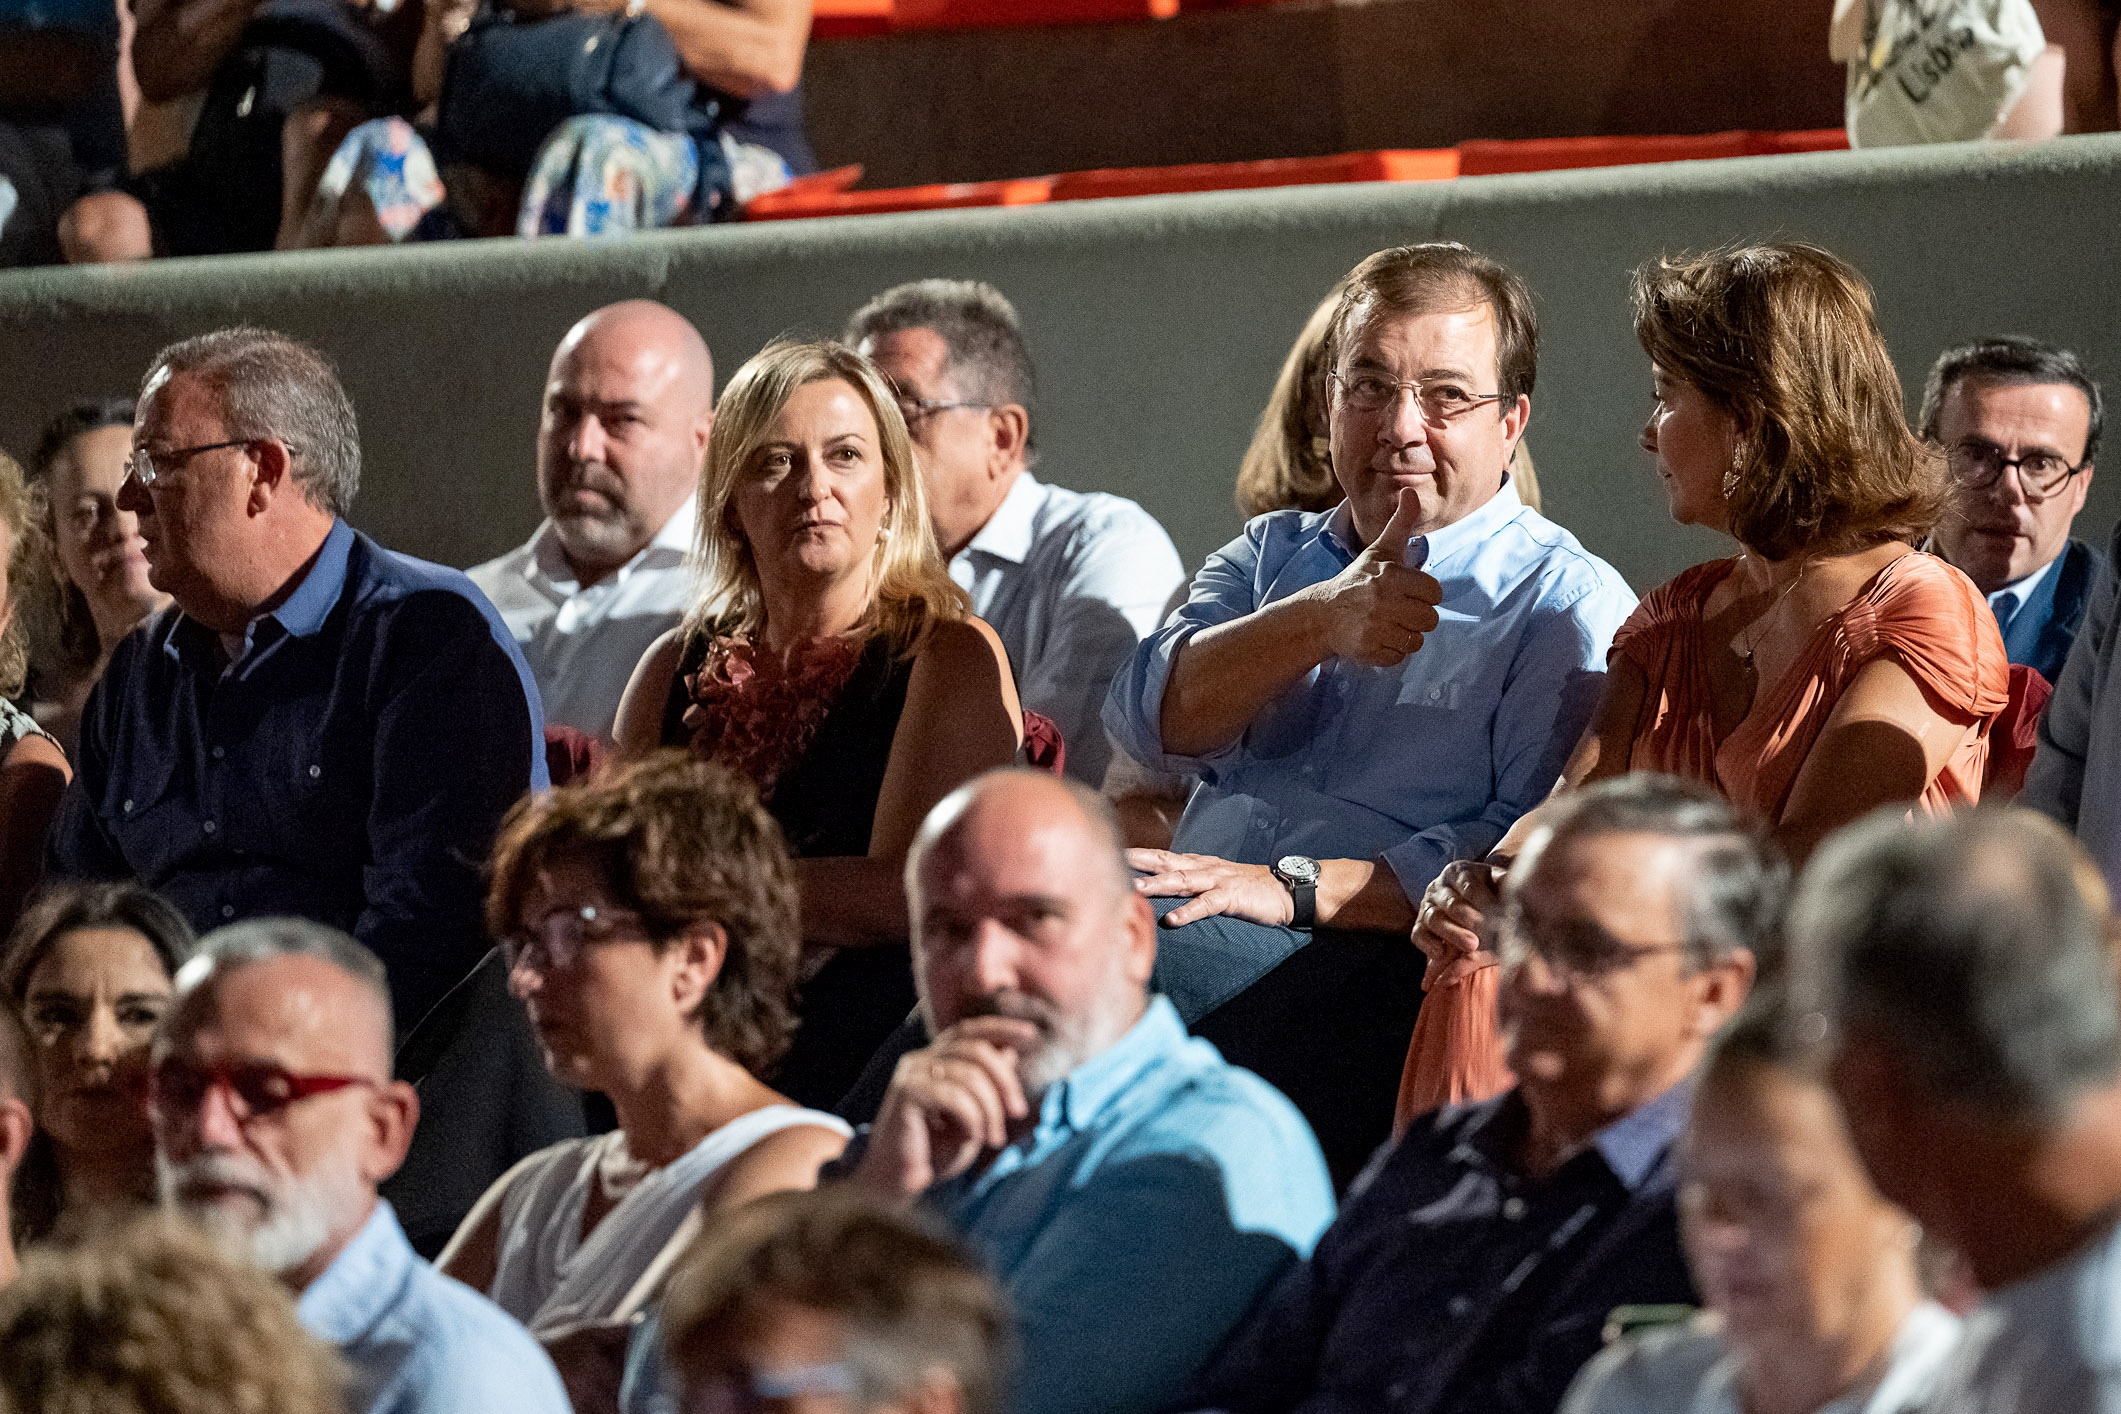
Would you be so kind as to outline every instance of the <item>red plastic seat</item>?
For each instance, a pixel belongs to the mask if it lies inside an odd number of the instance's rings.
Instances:
[[[890,30],[894,9],[893,0],[813,0],[812,36],[826,38],[881,34]]]
[[[1178,12],[1179,0],[895,0],[892,16],[893,29],[990,28],[1072,24],[1087,24],[1170,18]]]
[[[1715,134],[1641,137],[1589,137],[1515,140],[1471,140],[1458,145],[1460,175],[1473,176],[1744,156],[1754,153],[1753,134],[1736,131]]]
[[[1804,152],[1850,150],[1845,127],[1815,130],[1754,132],[1750,135],[1753,140],[1752,155],[1776,155]]]
[[[746,220],[766,220],[1030,204],[1046,201],[1050,180],[1045,178],[1022,178],[986,182],[945,184],[861,191],[846,190],[834,191],[800,190],[793,186],[757,197],[744,209]]]
[[[1433,150],[1392,150],[1338,154],[1333,156],[1138,168],[1104,169],[1063,174],[1052,179],[1050,199],[1056,201],[1109,197],[1243,189],[1340,182],[1434,180],[1457,176],[1458,156],[1452,149]]]

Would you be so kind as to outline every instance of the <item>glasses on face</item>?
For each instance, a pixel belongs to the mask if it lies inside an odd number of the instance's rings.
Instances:
[[[1505,967],[1521,967],[1534,955],[1565,984],[1593,983],[1614,978],[1650,957],[1686,952],[1687,943],[1632,945],[1614,939],[1602,929],[1588,922],[1574,921],[1539,926],[1536,940],[1516,909],[1507,910],[1496,948]]]
[[[909,429],[913,428],[930,416],[945,411],[957,409],[969,409],[984,410],[992,408],[992,404],[962,400],[943,400],[918,398],[901,392],[894,399]]]
[[[151,1112],[159,1117],[176,1118],[197,1112],[214,1089],[223,1090],[239,1124],[277,1113],[302,1100],[356,1086],[375,1087],[380,1083],[367,1077],[297,1074],[268,1061],[205,1066],[171,1055],[154,1066],[150,1073],[148,1098]]]
[[[1327,376],[1340,390],[1342,400],[1348,407],[1367,412],[1381,411],[1390,405],[1402,390],[1410,391],[1424,420],[1430,426],[1443,427],[1459,416],[1481,405],[1502,400],[1505,393],[1475,394],[1458,385],[1441,381],[1427,385],[1417,380],[1394,380],[1375,373],[1344,374],[1332,370]]]
[[[2049,451],[2037,450],[2015,458],[2006,456],[2003,448],[1979,438],[1966,438],[1947,451],[1947,465],[1954,476],[1970,490],[1984,490],[1996,483],[2006,468],[2016,468],[2021,489],[2027,500],[2043,500],[2059,492],[2072,477],[2084,469],[2085,461],[2071,465],[2060,455]]]
[[[685,1408],[689,1414],[766,1414],[802,1397],[851,1399],[858,1393],[858,1383],[850,1366],[843,1362],[826,1363],[754,1370],[745,1375],[722,1375],[695,1386]]]
[[[144,489],[151,489],[159,479],[175,471],[178,466],[192,457],[205,452],[233,447],[250,445],[255,439],[235,439],[152,454],[144,448],[136,448],[127,459],[126,468],[128,475]]]
[[[502,938],[500,944],[509,972],[521,965],[541,958],[546,965],[562,970],[573,965],[586,946],[616,940],[622,928],[631,923],[637,931],[641,922],[639,914],[589,905],[555,908],[525,928]]]

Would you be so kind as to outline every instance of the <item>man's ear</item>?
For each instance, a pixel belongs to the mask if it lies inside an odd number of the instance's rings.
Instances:
[[[989,474],[991,478],[998,478],[1022,462],[1027,450],[1029,434],[1029,415],[1027,409],[1015,404],[1005,404],[989,410],[988,423],[990,437]]]
[[[1757,961],[1753,953],[1746,948],[1734,948],[1728,955],[1699,974],[1704,984],[1696,1013],[1696,1035],[1702,1038],[1711,1036],[1736,1014],[1750,993],[1757,971]]]
[[[1133,892],[1130,879],[1129,886],[1130,896],[1124,905],[1125,971],[1129,978],[1146,986],[1154,969],[1157,946],[1157,923],[1153,907],[1146,896]]]
[[[420,1106],[417,1092],[411,1084],[401,1081],[391,1081],[371,1091],[366,1109],[368,1133],[360,1171],[365,1181],[378,1184],[397,1171],[406,1157],[418,1122]]]
[[[694,446],[696,467],[704,462],[705,452],[711,437],[715,413],[710,409],[694,423],[691,434],[692,442]]]
[[[247,509],[254,515],[263,514],[275,496],[291,493],[299,494],[292,477],[291,461],[286,444],[275,439],[261,439],[248,444],[247,451],[252,461],[254,473]]]

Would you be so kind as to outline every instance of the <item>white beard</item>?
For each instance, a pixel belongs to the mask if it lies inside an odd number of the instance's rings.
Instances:
[[[184,1165],[171,1165],[158,1150],[156,1157],[157,1184],[163,1205],[197,1224],[228,1257],[249,1262],[272,1275],[283,1275],[307,1262],[343,1223],[350,1223],[367,1197],[366,1189],[350,1165],[326,1161],[307,1177],[278,1181],[249,1163],[226,1154],[203,1153]],[[250,1187],[264,1196],[266,1210],[262,1219],[253,1223],[223,1204],[189,1204],[182,1196],[182,1189],[193,1180]]]

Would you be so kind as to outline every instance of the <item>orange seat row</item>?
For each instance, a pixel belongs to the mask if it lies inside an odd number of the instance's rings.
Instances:
[[[760,220],[1018,205],[1067,200],[1367,181],[1411,181],[1657,162],[1846,149],[1846,134],[1841,128],[1799,132],[1731,132],[1703,135],[1470,141],[1451,149],[1373,151],[1317,157],[1085,171],[1054,176],[856,191],[862,168],[851,165],[801,178],[789,187],[755,198],[746,209],[746,219]]]
[[[1169,18],[1177,13],[1181,0],[813,0],[812,35],[819,37],[841,37],[913,29],[964,29],[1088,23]]]

